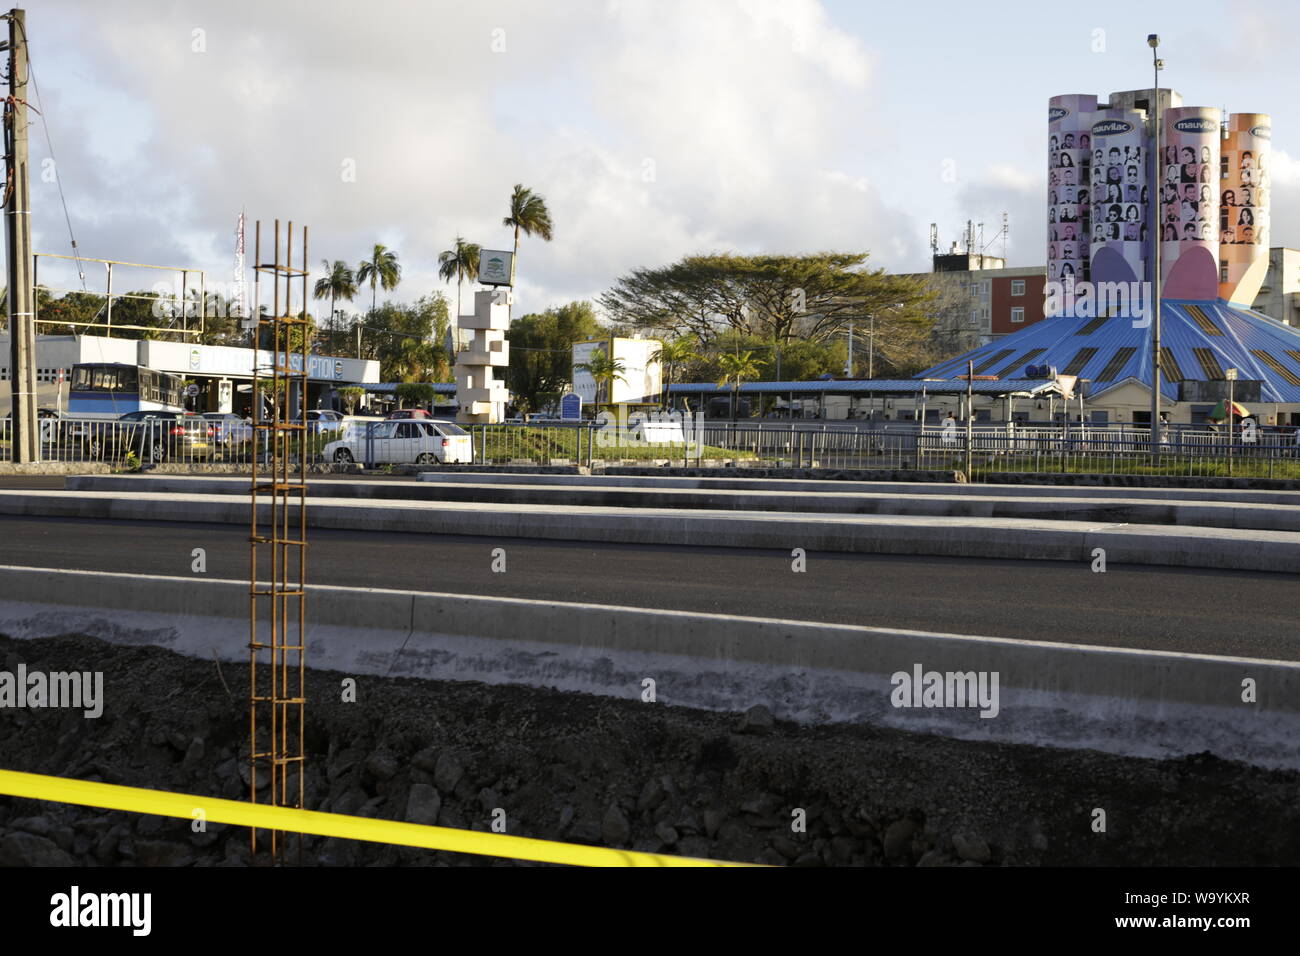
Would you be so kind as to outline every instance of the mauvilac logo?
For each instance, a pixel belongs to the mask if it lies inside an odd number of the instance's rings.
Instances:
[[[1070,110],[1068,108],[1056,106],[1058,107],[1049,107],[1049,122],[1053,122],[1061,119],[1070,114]]]
[[[1177,121],[1174,125],[1175,131],[1186,133],[1206,133],[1217,132],[1221,126],[1216,120],[1204,118],[1189,118]]]
[[[1255,126],[1250,129],[1250,134],[1253,136],[1264,139],[1271,139],[1271,127],[1267,126]]]
[[[1092,127],[1092,133],[1094,136],[1101,135],[1117,135],[1132,132],[1134,128],[1133,124],[1126,121],[1118,120],[1106,120],[1095,123]]]

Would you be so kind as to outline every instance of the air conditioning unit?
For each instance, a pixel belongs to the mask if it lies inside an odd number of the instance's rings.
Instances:
[[[1043,365],[1030,365],[1025,367],[1024,376],[1027,379],[1054,379],[1058,376],[1057,368],[1053,366]]]

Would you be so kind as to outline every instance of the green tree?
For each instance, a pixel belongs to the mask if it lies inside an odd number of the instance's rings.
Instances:
[[[408,382],[397,385],[395,392],[399,402],[399,407],[427,407],[432,405],[435,399],[435,392],[432,384],[421,382]]]
[[[669,387],[676,379],[675,373],[697,357],[697,341],[691,336],[684,335],[674,339],[661,342],[659,348],[652,353],[651,360],[659,362],[663,368],[662,385],[662,404],[667,405],[669,400]]]
[[[732,386],[731,418],[735,419],[737,411],[739,386],[744,380],[757,378],[761,371],[762,361],[756,357],[753,351],[721,353],[718,357],[718,363],[722,371],[721,378],[717,381],[718,387],[724,387],[730,382]]]
[[[550,242],[554,233],[549,211],[543,197],[520,184],[516,184],[511,197],[509,215],[503,219],[503,225],[514,229],[514,253],[512,261],[517,262],[519,242],[521,232],[526,236],[537,235],[545,241]]]
[[[867,253],[824,252],[801,256],[777,255],[743,256],[728,254],[691,256],[661,268],[638,269],[620,278],[599,300],[612,321],[655,332],[666,330],[672,334],[693,333],[706,348],[725,330],[756,336],[770,344],[782,346],[798,338],[821,342],[838,338],[852,321],[861,323],[876,315],[878,337],[890,333],[883,325],[929,327],[934,323],[927,305],[934,295],[922,277],[891,275],[866,268]]]
[[[366,393],[364,388],[352,386],[344,388],[339,390],[339,394],[344,403],[348,415],[354,414],[357,406]]]
[[[315,282],[313,289],[313,295],[316,300],[328,298],[330,302],[330,326],[331,333],[330,352],[337,353],[337,347],[333,340],[333,333],[335,326],[335,307],[338,300],[352,301],[358,291],[356,276],[351,268],[343,260],[322,260],[324,275]]]
[[[446,351],[435,346],[431,340],[446,333],[449,321],[447,299],[441,292],[421,298],[412,304],[385,303],[374,311],[362,327],[362,358],[379,360],[381,367],[380,377],[384,381],[427,381],[431,376],[440,381],[448,381],[448,369]]]
[[[590,303],[580,300],[540,313],[529,314],[513,320],[506,335],[510,348],[508,375],[509,387],[520,409],[535,410],[555,399],[570,382],[572,375],[572,346],[576,343],[601,337],[601,326]]]
[[[372,314],[375,310],[376,304],[377,287],[381,286],[386,291],[392,291],[400,281],[401,269],[397,254],[381,244],[375,244],[370,258],[359,263],[355,275],[355,280],[359,286],[369,283],[372,293]]]
[[[478,244],[466,242],[459,234],[455,239],[452,249],[442,252],[439,256],[439,277],[447,281],[455,280],[457,284],[457,319],[461,313],[461,285],[466,278],[473,279],[477,277],[479,268],[481,248]]]
[[[607,404],[612,394],[613,385],[617,381],[627,381],[624,375],[626,368],[621,359],[612,358],[603,350],[594,350],[590,356],[588,362],[573,365],[574,371],[583,371],[591,375],[597,386],[597,405],[602,404],[601,399],[603,395]]]

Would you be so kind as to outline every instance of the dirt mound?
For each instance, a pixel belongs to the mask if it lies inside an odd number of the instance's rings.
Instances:
[[[355,703],[342,702],[343,673],[309,673],[306,790],[309,809],[485,830],[502,814],[509,834],[774,865],[1293,865],[1300,860],[1299,774],[1262,770],[1201,755],[1172,762],[1123,758],[1098,753],[967,742],[861,726],[801,726],[777,722],[759,708],[738,716],[534,689],[360,676]],[[182,657],[161,649],[118,646],[68,635],[33,642],[0,638],[2,669],[103,671],[105,700],[103,717],[87,720],[79,710],[0,709],[0,764],[9,769],[239,799],[246,798],[247,668]],[[248,863],[248,830],[212,824],[199,834],[185,821],[0,797],[0,865],[240,865]],[[331,839],[304,838],[304,864],[498,865],[508,861]],[[1106,812],[1106,832],[1093,832],[1094,807]]]

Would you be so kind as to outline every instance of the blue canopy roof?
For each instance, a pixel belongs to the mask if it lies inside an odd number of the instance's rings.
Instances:
[[[1163,395],[1176,400],[1179,380],[1223,380],[1223,368],[1236,367],[1242,380],[1261,380],[1261,401],[1281,403],[1300,402],[1300,331],[1251,310],[1219,301],[1165,300],[1162,309]],[[973,362],[975,375],[1023,376],[1026,366],[1054,366],[1058,372],[1090,380],[1093,397],[1127,380],[1135,380],[1149,387],[1151,379],[1151,330],[1126,313],[1108,318],[1069,315],[1049,318],[924,371],[918,378],[948,378],[965,373],[968,361]]]

